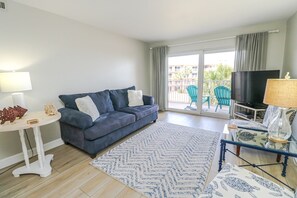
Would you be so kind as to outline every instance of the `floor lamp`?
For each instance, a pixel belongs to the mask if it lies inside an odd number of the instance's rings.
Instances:
[[[29,72],[3,72],[5,73],[0,73],[0,91],[3,92],[12,92],[13,105],[16,106],[18,105],[24,108],[26,108],[25,100],[24,99],[24,94],[20,91],[32,90],[32,87]]]

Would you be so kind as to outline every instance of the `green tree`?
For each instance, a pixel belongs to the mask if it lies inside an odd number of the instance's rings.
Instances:
[[[231,67],[228,65],[219,64],[216,68],[215,70],[207,71],[204,72],[204,82],[205,80],[203,87],[204,87],[203,92],[203,94],[212,96],[211,99],[211,104],[215,104],[216,102],[216,100],[214,96],[214,88],[221,85],[226,86],[230,88],[230,86],[231,72],[233,71],[232,67]]]
[[[219,64],[216,69],[216,70],[209,71],[205,71],[205,80],[230,80],[231,78],[231,73],[233,70],[230,66],[221,64]]]
[[[174,73],[173,79],[180,82],[181,84],[181,88],[180,92],[183,92],[181,93],[185,92],[185,86],[184,88],[185,82],[187,82],[189,79],[189,77],[192,72],[192,68],[190,67],[185,66],[183,69]]]

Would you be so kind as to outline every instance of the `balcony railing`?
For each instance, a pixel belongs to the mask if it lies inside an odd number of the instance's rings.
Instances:
[[[196,83],[194,82],[186,82],[176,81],[172,81],[170,86],[169,84],[168,88],[169,92],[168,98],[169,102],[184,103],[190,103],[191,100],[186,90],[187,86],[192,85],[196,85]],[[203,86],[203,96],[210,96],[210,101],[211,105],[217,104],[216,103],[216,98],[214,93],[214,89],[218,86],[225,86],[229,88],[231,87],[231,81],[229,80],[207,80],[209,81],[204,81]]]

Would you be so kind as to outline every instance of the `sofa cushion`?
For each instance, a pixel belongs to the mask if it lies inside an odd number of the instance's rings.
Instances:
[[[79,94],[75,94],[63,95],[59,95],[60,100],[61,99],[67,109],[68,108],[78,110],[76,103],[75,104],[75,99],[84,97],[91,94],[92,93],[81,93]]]
[[[62,101],[64,104],[66,108],[70,108],[73,109],[78,110],[77,106],[75,102],[75,101],[77,98],[81,98],[89,95],[95,104],[100,114],[103,114],[109,112],[114,111],[114,110],[111,99],[110,98],[109,91],[107,90],[103,90],[105,91],[102,91],[94,93],[85,93],[75,94],[63,95],[59,95],[59,97]]]
[[[61,117],[59,121],[75,127],[81,129],[85,129],[90,127],[93,126],[93,122],[91,117],[88,115],[84,113],[77,110],[72,109],[68,108],[62,108],[58,110],[61,113]]]
[[[100,113],[101,114],[102,114],[114,111],[114,109],[110,96],[108,89],[104,91],[97,92],[93,95],[93,98],[92,98],[97,108]]]
[[[95,104],[91,98],[92,97],[86,96],[85,97],[79,98],[78,97],[75,101],[77,106],[79,110],[80,111],[89,115],[92,119],[92,121],[95,121],[100,115],[97,108]]]
[[[134,115],[122,112],[113,111],[105,114],[100,115],[100,117],[93,123],[94,125],[86,130],[84,132],[85,139],[90,140],[94,140],[101,137],[106,135],[118,129],[128,125],[135,122],[135,117]]]
[[[144,105],[142,106],[128,107],[120,109],[119,111],[133,114],[136,116],[136,120],[142,119],[143,118],[153,113],[158,111],[158,105]]]
[[[138,106],[144,105],[143,98],[142,90],[130,90],[126,91],[128,92],[128,105],[129,107]]]
[[[118,110],[125,107],[128,107],[128,95],[127,91],[130,90],[135,90],[135,86],[134,86],[124,89],[110,90],[110,96],[115,110]]]

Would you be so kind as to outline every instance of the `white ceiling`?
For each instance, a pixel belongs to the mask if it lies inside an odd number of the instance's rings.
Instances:
[[[14,0],[17,2],[85,23],[105,30],[117,33],[133,38],[149,42],[174,39],[203,34],[244,26],[290,18],[297,10],[297,0]]]

